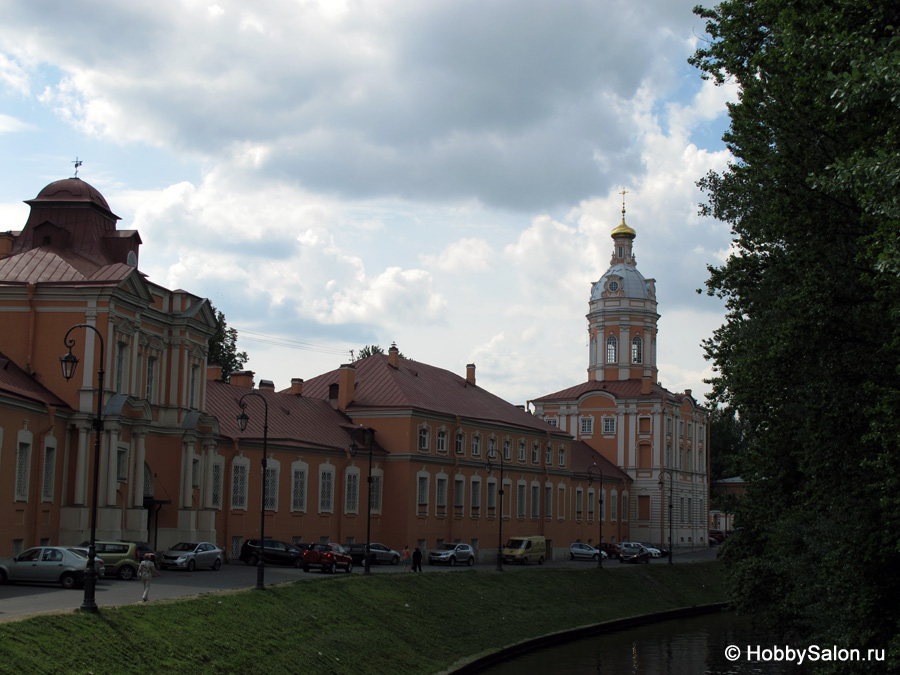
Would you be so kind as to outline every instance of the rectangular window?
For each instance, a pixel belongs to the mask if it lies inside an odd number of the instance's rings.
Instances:
[[[116,359],[116,364],[115,389],[117,393],[128,393],[125,389],[127,382],[127,351],[128,347],[127,343],[117,342]]]
[[[486,501],[487,507],[490,510],[496,509],[496,504],[497,486],[495,482],[488,482],[487,485]]]
[[[419,431],[419,451],[427,451],[429,448],[429,433],[427,428],[420,428]]]
[[[191,484],[193,488],[198,488],[200,485],[200,462],[198,458],[193,458],[191,465]],[[126,472],[125,451],[119,448],[118,455],[118,464],[119,480],[126,480]]]
[[[525,518],[527,510],[526,501],[526,488],[525,484],[517,484],[517,518]]]
[[[554,416],[555,417],[551,417],[545,418],[545,421],[550,425],[554,427],[558,427],[558,418]]]
[[[380,513],[382,506],[382,476],[379,474],[373,474],[371,483],[370,484],[369,503],[373,512]]]
[[[558,453],[558,467],[565,467],[566,463],[566,447],[560,447]]]
[[[247,482],[248,466],[245,464],[236,464],[232,466],[233,472],[232,497],[232,509],[247,509]]]
[[[593,429],[594,417],[581,417],[580,420],[580,433],[583,435],[589,435],[593,434]]]
[[[618,518],[618,495],[614,492],[613,492],[610,500],[611,504],[610,509],[610,517],[612,521],[616,521]]]
[[[481,486],[481,481],[473,481],[471,485],[470,506],[471,511],[476,514],[480,510],[481,502],[481,494],[480,490]]]
[[[549,443],[546,448],[545,457],[545,464],[548,466],[552,466],[552,447]]]
[[[587,515],[589,520],[593,520],[595,513],[595,496],[593,490],[588,490],[587,495]]]
[[[622,521],[627,521],[629,514],[629,497],[628,493],[623,493],[622,497],[621,518]]]
[[[535,442],[532,447],[532,456],[531,460],[533,464],[539,464],[539,454],[540,448],[539,443]]]
[[[566,497],[565,486],[559,486],[557,491],[558,495],[557,518],[561,520],[566,517],[565,503]]]
[[[446,439],[447,435],[446,431],[442,430],[437,432],[437,444],[436,451],[440,453],[446,453]]]
[[[266,467],[266,474],[265,510],[277,511],[278,499],[278,481],[279,471],[277,467]]]
[[[119,448],[117,451],[117,481],[126,481],[128,478],[128,452],[127,448]]]
[[[222,500],[222,490],[223,474],[224,468],[222,464],[217,462],[212,465],[212,485],[211,504],[213,508],[221,508]]]
[[[55,464],[55,447],[51,446],[46,446],[44,452],[43,476],[42,485],[42,501],[52,501],[54,488]]]
[[[615,433],[616,429],[616,418],[612,417],[604,417],[603,420],[603,434],[611,434]]]
[[[647,495],[638,495],[638,521],[650,521],[650,497]]]
[[[198,409],[199,407],[198,403],[199,385],[199,367],[196,365],[191,365],[190,369],[189,392],[189,407],[192,409]]]
[[[545,502],[545,517],[548,518],[552,517],[552,486],[545,486],[545,492],[544,496]]]
[[[511,460],[511,441],[507,438],[503,443],[503,453],[504,461],[507,462]]]
[[[496,438],[492,437],[489,440],[489,451],[488,456],[492,459],[496,459],[496,453],[497,449]]]
[[[540,514],[540,490],[538,485],[534,484],[531,487],[531,517],[534,519],[539,518]]]
[[[294,469],[292,473],[292,511],[306,511],[306,497],[305,493],[306,485],[306,471],[303,469]]]
[[[16,468],[15,493],[15,500],[20,501],[27,501],[28,497],[28,483],[30,464],[30,444],[24,443],[19,443],[18,448]]]
[[[463,478],[456,478],[454,486],[454,507],[457,509],[462,509],[464,501],[464,487],[465,483]]]
[[[345,512],[350,513],[357,513],[359,502],[359,473],[348,473],[346,477],[345,504]]]
[[[690,523],[692,522],[692,499],[690,496],[687,501],[688,501],[687,518],[687,522]]]
[[[419,506],[428,506],[428,476],[419,476],[417,482],[418,487],[417,494],[417,502]]]
[[[455,449],[457,455],[462,455],[464,452],[464,434],[460,431],[456,436]]]
[[[334,474],[332,471],[323,471],[320,472],[320,499],[319,512],[333,512]]]
[[[583,492],[580,488],[576,490],[575,499],[575,508],[576,518],[581,519],[583,512]]]
[[[518,447],[518,462],[526,462],[526,446],[525,441],[520,441]]]
[[[153,357],[149,357],[147,360],[145,398],[151,403],[155,403],[155,390],[157,366],[157,358]]]
[[[436,507],[439,509],[446,509],[447,503],[447,479],[444,477],[438,477],[436,480]]]
[[[472,440],[472,457],[479,457],[481,454],[481,440],[480,435],[474,433]]]

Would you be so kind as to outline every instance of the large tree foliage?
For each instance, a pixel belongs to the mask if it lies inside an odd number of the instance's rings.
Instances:
[[[709,270],[708,291],[726,299],[726,321],[704,345],[717,371],[713,384],[713,399],[738,411],[750,445],[734,469],[750,484],[737,512],[741,530],[727,548],[726,558],[736,602],[808,640],[854,648],[885,648],[900,632],[900,488],[898,326],[900,127],[900,5],[876,0],[734,0],[694,11],[706,19],[710,40],[690,59],[707,77],[738,82],[740,100],[729,107],[731,126],[724,138],[735,159],[726,172],[710,174],[699,182],[708,200],[703,211],[732,225],[735,249],[724,265]]]
[[[216,332],[209,338],[207,361],[211,364],[221,365],[223,381],[227,381],[232,373],[240,370],[249,358],[246,352],[237,350],[237,342],[238,334],[236,329],[228,327],[223,312],[211,307],[216,318]]]

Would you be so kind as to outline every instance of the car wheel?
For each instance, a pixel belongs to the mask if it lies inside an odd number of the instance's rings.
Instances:
[[[451,566],[455,566],[456,562],[456,560],[454,556],[451,556],[449,560],[449,565]]]
[[[345,572],[349,574],[352,572],[353,566],[352,562],[348,562],[345,571],[347,571]]]
[[[592,557],[592,560],[597,563],[599,556],[598,554],[594,554]]]
[[[258,563],[258,556],[254,554],[255,555],[251,555],[246,561],[247,566],[256,566]]]
[[[308,573],[310,571],[310,567],[307,565],[303,565],[303,570]]]
[[[76,578],[74,574],[70,573],[64,573],[60,578],[61,586],[65,589],[73,589],[76,585]]]
[[[467,565],[471,567],[472,566],[474,565],[474,555],[468,558]]]
[[[212,567],[212,569],[218,571],[221,567],[222,563],[221,559],[217,558],[216,559]]]
[[[187,568],[189,572],[191,572],[195,571],[196,567],[196,563],[194,559],[191,559],[188,563],[188,564]]]
[[[400,560],[399,556],[394,556],[391,560],[391,564],[393,565],[397,565],[398,564]]]
[[[123,580],[129,580],[135,577],[135,572],[134,568],[128,565],[123,565],[118,571],[118,577]]]

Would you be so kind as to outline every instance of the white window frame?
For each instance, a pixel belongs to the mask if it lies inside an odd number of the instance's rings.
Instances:
[[[603,434],[605,435],[616,434],[616,416],[606,416],[602,418],[603,424]]]
[[[291,512],[305,513],[307,509],[308,479],[308,464],[299,460],[291,463]]]
[[[360,502],[360,489],[361,485],[360,478],[360,472],[358,467],[353,466],[347,468],[345,475],[345,487],[344,512],[347,514],[358,514]]]
[[[42,502],[53,502],[55,490],[56,439],[54,437],[48,437],[45,441],[43,463],[42,488],[42,494],[41,498]]]
[[[236,457],[232,463],[231,498],[231,510],[247,510],[249,486],[249,459],[242,457]]]
[[[592,435],[594,426],[594,420],[593,416],[583,416],[579,418],[579,425],[580,435]]]
[[[335,466],[328,464],[320,465],[318,478],[319,488],[318,513],[334,513],[335,489]]]
[[[268,459],[266,469],[266,488],[265,511],[278,512],[279,483],[280,471],[280,463],[278,460]]]

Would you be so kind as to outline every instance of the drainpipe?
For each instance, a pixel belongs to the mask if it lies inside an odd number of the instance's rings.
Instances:
[[[28,336],[26,358],[26,369],[29,375],[34,375],[35,371],[33,364],[33,360],[35,333],[36,315],[34,300],[34,296],[36,288],[36,283],[28,283],[26,287],[27,291],[28,311]]]

